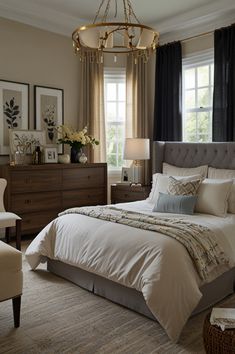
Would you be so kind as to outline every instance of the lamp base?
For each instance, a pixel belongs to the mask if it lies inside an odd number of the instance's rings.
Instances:
[[[135,164],[133,163],[131,168],[132,170],[132,183],[138,184],[142,184],[143,182],[143,170],[142,166],[138,165],[140,164]]]

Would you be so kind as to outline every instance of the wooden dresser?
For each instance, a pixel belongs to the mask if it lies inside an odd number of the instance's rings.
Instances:
[[[63,210],[72,207],[79,206],[103,204],[107,204],[107,165],[104,163],[95,163],[93,164],[54,164],[14,166],[4,165],[0,166],[0,176],[6,179],[8,183],[5,195],[5,202],[6,210],[14,212],[22,217],[22,234],[30,234],[37,233]]]

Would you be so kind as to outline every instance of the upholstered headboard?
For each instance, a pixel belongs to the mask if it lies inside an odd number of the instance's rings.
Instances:
[[[176,166],[183,167],[195,167],[201,165],[208,165],[215,168],[235,169],[235,142],[223,142],[219,143],[215,142],[211,143],[194,143],[172,142],[153,142],[153,173],[162,172],[162,163],[165,162]]]

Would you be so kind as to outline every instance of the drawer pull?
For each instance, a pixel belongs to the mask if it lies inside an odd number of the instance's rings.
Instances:
[[[27,199],[25,200],[25,204],[31,204],[31,200]]]
[[[127,194],[124,195],[125,197],[129,197],[129,195]]]
[[[89,175],[86,177],[89,179],[92,177]]]

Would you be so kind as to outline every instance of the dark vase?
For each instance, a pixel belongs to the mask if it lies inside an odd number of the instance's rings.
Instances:
[[[72,146],[71,149],[71,163],[79,163],[79,158],[81,154],[81,149],[75,146]]]
[[[53,132],[49,131],[48,132],[48,136],[51,141],[53,141],[54,137],[54,132],[52,131]]]

